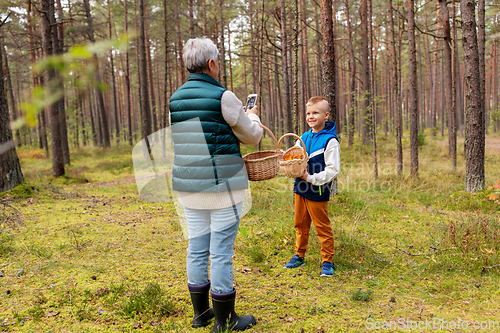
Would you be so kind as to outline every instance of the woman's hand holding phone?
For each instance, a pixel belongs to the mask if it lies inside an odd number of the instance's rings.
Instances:
[[[258,107],[257,105],[255,106],[254,107],[247,110],[246,109],[246,114],[248,115],[253,114],[258,115]]]

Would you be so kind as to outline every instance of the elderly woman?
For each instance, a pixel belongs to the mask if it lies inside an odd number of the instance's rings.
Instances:
[[[194,38],[187,41],[183,49],[183,58],[186,68],[190,72],[188,81],[171,96],[170,107],[175,157],[174,162],[172,184],[185,211],[189,236],[189,243],[187,251],[187,269],[188,285],[194,310],[193,328],[207,326],[211,318],[215,317],[213,332],[232,330],[244,330],[257,323],[253,315],[237,316],[234,310],[236,291],[233,286],[233,269],[232,264],[233,246],[238,230],[245,192],[248,182],[240,150],[240,144],[256,144],[261,140],[262,132],[256,106],[245,112],[241,102],[232,92],[225,89],[217,80],[219,72],[218,50],[213,42],[206,38]],[[213,308],[209,307],[209,292],[210,288]],[[207,271],[210,257],[210,279]]]

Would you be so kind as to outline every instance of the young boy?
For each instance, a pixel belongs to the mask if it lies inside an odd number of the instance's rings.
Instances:
[[[303,140],[310,160],[301,177],[295,179],[294,189],[296,242],[295,249],[296,254],[283,268],[296,268],[305,265],[304,259],[309,237],[310,226],[312,221],[316,230],[321,246],[322,270],[319,276],[332,277],[335,267],[333,263],[334,247],[334,239],[330,221],[328,215],[328,203],[332,181],[339,174],[340,162],[340,145],[337,137],[335,121],[327,121],[329,116],[329,102],[323,97],[318,96],[310,98],[306,105],[306,120],[311,129],[302,135]],[[299,140],[296,145],[301,145]]]

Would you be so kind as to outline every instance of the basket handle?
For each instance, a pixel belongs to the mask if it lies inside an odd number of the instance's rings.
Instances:
[[[280,138],[278,142],[278,146],[280,146],[281,143],[284,138],[288,136],[292,136],[298,139],[302,144],[302,148],[304,153],[303,156],[302,160],[306,160],[307,158],[307,152],[305,146],[305,144],[301,138],[302,137],[300,137],[293,133],[286,133]]]
[[[275,136],[270,129],[269,129],[265,126],[261,124],[257,123],[257,125],[258,125],[269,133],[274,142],[275,146],[275,149],[277,153],[279,153],[280,147],[278,142]]]

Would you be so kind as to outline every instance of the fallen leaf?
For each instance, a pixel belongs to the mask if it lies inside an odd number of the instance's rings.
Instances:
[[[243,266],[241,270],[243,274],[244,273],[251,272],[252,270],[247,266]]]
[[[52,317],[56,316],[60,314],[60,311],[56,312],[50,311],[46,314],[46,317]]]

